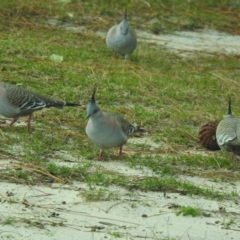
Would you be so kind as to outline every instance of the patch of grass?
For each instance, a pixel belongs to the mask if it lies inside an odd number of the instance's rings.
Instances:
[[[8,198],[8,203],[10,204],[14,204],[18,202],[16,199],[12,198]]]
[[[50,182],[72,183],[77,180],[90,186],[83,194],[87,201],[106,201],[119,199],[117,195],[106,188],[113,186],[122,187],[130,192],[139,191],[173,192],[190,195],[196,195],[215,200],[234,200],[240,197],[237,191],[221,192],[217,189],[183,181],[179,178],[184,175],[210,179],[218,183],[239,181],[238,165],[231,160],[228,153],[210,153],[201,149],[197,135],[199,127],[203,122],[222,118],[227,109],[227,98],[231,95],[233,102],[233,112],[237,115],[240,110],[239,101],[239,54],[221,54],[203,55],[197,54],[191,57],[184,57],[153,44],[139,42],[137,50],[132,54],[129,61],[125,61],[120,57],[113,60],[112,53],[106,46],[104,40],[95,35],[95,31],[106,31],[115,23],[122,19],[124,8],[128,10],[130,23],[135,29],[157,33],[206,28],[226,31],[232,33],[239,33],[239,9],[234,8],[227,0],[219,1],[214,0],[202,1],[147,1],[72,1],[64,5],[58,1],[20,0],[13,1],[3,0],[0,4],[2,10],[0,14],[1,72],[1,81],[16,84],[50,97],[75,102],[80,101],[82,107],[58,109],[47,109],[34,113],[31,132],[27,132],[26,118],[20,118],[17,125],[11,128],[4,128],[9,122],[1,121],[0,160],[9,160],[9,165],[0,169],[2,181],[15,182],[22,184],[44,184],[46,179]],[[99,87],[95,98],[103,110],[119,113],[131,122],[143,126],[147,131],[146,138],[150,139],[149,143],[132,144],[124,146],[125,155],[120,159],[115,159],[115,150],[105,150],[106,161],[117,166],[113,171],[97,163],[98,148],[86,137],[85,129],[86,123],[86,106],[96,83]],[[118,164],[127,168],[136,170],[136,174],[118,171]],[[63,62],[55,62],[49,58],[53,53],[63,57]],[[71,27],[84,27],[83,31],[66,30],[66,23]],[[183,209],[181,213],[193,215],[194,209]],[[58,25],[51,25],[48,20],[56,20]],[[149,175],[143,176],[140,172],[148,171]],[[160,144],[153,147],[152,142]],[[37,221],[32,223],[41,226]]]
[[[134,184],[130,187],[146,191],[147,190],[156,191],[160,191],[179,192],[183,194],[194,195],[198,195],[203,196],[210,199],[219,199],[217,200],[226,199],[233,199],[233,196],[228,195],[228,193],[222,193],[216,190],[209,188],[203,188],[193,184],[184,181],[178,180],[172,177],[158,178],[153,177],[151,178],[146,178],[141,181],[138,181],[138,184]],[[235,196],[236,192],[234,195]]]
[[[16,174],[17,177],[21,179],[28,180],[29,178],[29,174],[23,171],[17,171]]]
[[[58,166],[58,165],[53,163],[49,163],[47,167],[47,168],[49,172],[49,173],[54,175],[66,177],[70,176],[71,172],[72,172],[72,168],[71,168],[64,166]]]
[[[51,220],[52,221],[46,220],[46,221],[42,219],[41,220],[32,218],[32,219],[17,217],[13,217],[10,216],[6,217],[1,217],[0,222],[3,225],[13,225],[19,223],[23,223],[28,226],[30,227],[34,227],[33,226],[40,229],[44,229],[46,225],[57,226],[62,226],[65,224],[60,221],[56,220],[57,221]],[[6,237],[5,235],[4,237]]]
[[[10,217],[4,217],[4,219],[1,219],[3,225],[11,225],[15,223],[16,223],[16,218],[12,217],[8,216]]]
[[[111,235],[115,238],[121,238],[125,235],[123,233],[117,232],[110,232],[110,236]]]
[[[86,200],[87,201],[95,202],[96,201],[107,201],[114,200],[118,199],[118,197],[116,193],[111,192],[105,188],[100,188],[98,189],[94,187],[93,187],[88,190],[86,190],[81,194]]]
[[[228,221],[224,221],[224,223],[223,224],[226,229],[230,229],[231,226],[237,223],[236,222],[234,219],[229,219]]]
[[[176,215],[179,216],[181,213],[184,216],[189,216],[189,215],[193,217],[200,216],[202,215],[202,213],[201,209],[189,206],[181,206],[177,212],[176,211]]]

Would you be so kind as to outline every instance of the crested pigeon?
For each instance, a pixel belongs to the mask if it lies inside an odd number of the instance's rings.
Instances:
[[[135,49],[137,45],[137,39],[135,31],[130,27],[127,20],[127,15],[125,10],[125,13],[124,18],[122,22],[110,28],[107,34],[106,41],[107,46],[114,52],[115,59],[116,57],[116,53],[118,53],[124,56],[126,60]]]
[[[9,118],[13,118],[12,122],[10,123],[10,127],[17,121],[19,117],[25,116],[29,116],[28,119],[28,131],[31,127],[31,119],[34,112],[46,108],[54,107],[58,108],[62,108],[65,106],[81,106],[76,103],[71,103],[63,101],[54,100],[28,90],[8,83],[0,82],[0,115]]]
[[[224,118],[218,125],[216,132],[216,138],[219,146],[221,150],[223,150],[231,152],[236,155],[240,155],[240,119],[235,117],[232,114],[231,105],[231,101],[229,98],[229,103],[227,115]]]
[[[96,146],[100,148],[100,152],[98,158],[101,159],[103,154],[103,150],[115,147],[119,147],[118,157],[122,156],[122,149],[123,145],[127,142],[129,135],[134,132],[141,132],[146,131],[140,127],[136,127],[132,125],[126,120],[120,116],[112,113],[103,112],[97,104],[95,98],[96,88],[95,88],[90,101],[87,107],[87,118],[88,120],[86,128],[86,133],[90,139]]]

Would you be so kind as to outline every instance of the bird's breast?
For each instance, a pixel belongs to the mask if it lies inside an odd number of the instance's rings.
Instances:
[[[88,136],[92,141],[92,142],[100,148],[103,149],[121,146],[126,143],[127,139],[128,139],[119,126],[114,125],[111,121],[107,123],[103,121],[97,121],[95,122],[91,120],[93,119],[89,119],[89,120],[86,127],[86,132]]]

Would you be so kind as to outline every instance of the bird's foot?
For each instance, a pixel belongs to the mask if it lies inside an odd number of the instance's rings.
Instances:
[[[121,146],[119,149],[119,151],[117,157],[118,158],[119,158],[123,155],[122,148]]]
[[[98,156],[98,160],[101,161],[103,160],[103,151],[101,149],[100,152]]]
[[[30,131],[31,127],[32,114],[30,114],[28,118],[28,122],[27,120],[28,124],[28,131]]]
[[[10,124],[9,127],[12,127],[17,120],[18,119],[13,119]]]

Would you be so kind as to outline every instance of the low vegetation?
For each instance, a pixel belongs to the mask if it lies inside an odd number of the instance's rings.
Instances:
[[[20,124],[8,129],[9,121],[1,117],[0,159],[9,163],[1,166],[1,181],[35,185],[55,182],[71,184],[76,181],[87,183],[90,188],[82,193],[86,201],[105,201],[118,199],[119,195],[106,189],[110,186],[116,186],[132,191],[137,190],[181,193],[193,196],[201,196],[209,199],[238,201],[240,193],[221,191],[186,181],[181,176],[205,178],[219,183],[239,181],[239,163],[231,160],[228,153],[218,152],[209,152],[201,147],[197,136],[200,125],[208,120],[221,119],[227,110],[227,99],[231,95],[233,112],[238,116],[240,111],[239,98],[239,55],[234,53],[228,55],[219,53],[186,57],[170,52],[165,47],[139,41],[137,49],[126,62],[121,56],[114,60],[112,53],[106,46],[104,40],[96,34],[97,31],[106,32],[112,24],[121,20],[125,7],[128,11],[130,24],[136,29],[156,34],[172,32],[176,30],[195,30],[201,28],[206,28],[228,32],[232,34],[239,34],[239,6],[232,1],[201,0],[193,1],[98,1],[94,0],[84,1],[58,1],[18,0],[14,1],[2,0],[0,4],[0,36],[1,48],[0,81],[17,84],[50,97],[75,102],[81,101],[82,107],[58,109],[49,109],[36,112],[31,132],[29,133],[23,117]],[[95,84],[99,85],[96,97],[99,104],[105,111],[118,112],[134,124],[138,124],[145,128],[148,133],[136,138],[136,144],[130,141],[124,148],[124,156],[120,159],[115,158],[116,149],[106,150],[104,161],[115,164],[124,164],[128,169],[143,170],[148,169],[153,175],[140,177],[133,174],[121,173],[111,170],[105,165],[99,165],[97,158],[98,150],[85,134],[86,118],[86,106],[91,95]],[[179,208],[177,214],[200,216],[201,210],[188,206]],[[14,218],[0,220],[5,224],[14,224]],[[120,233],[114,231],[112,234],[116,239]],[[78,27],[78,31],[74,31],[72,27]],[[141,142],[141,137],[147,141]],[[230,226],[232,221],[225,225]]]

